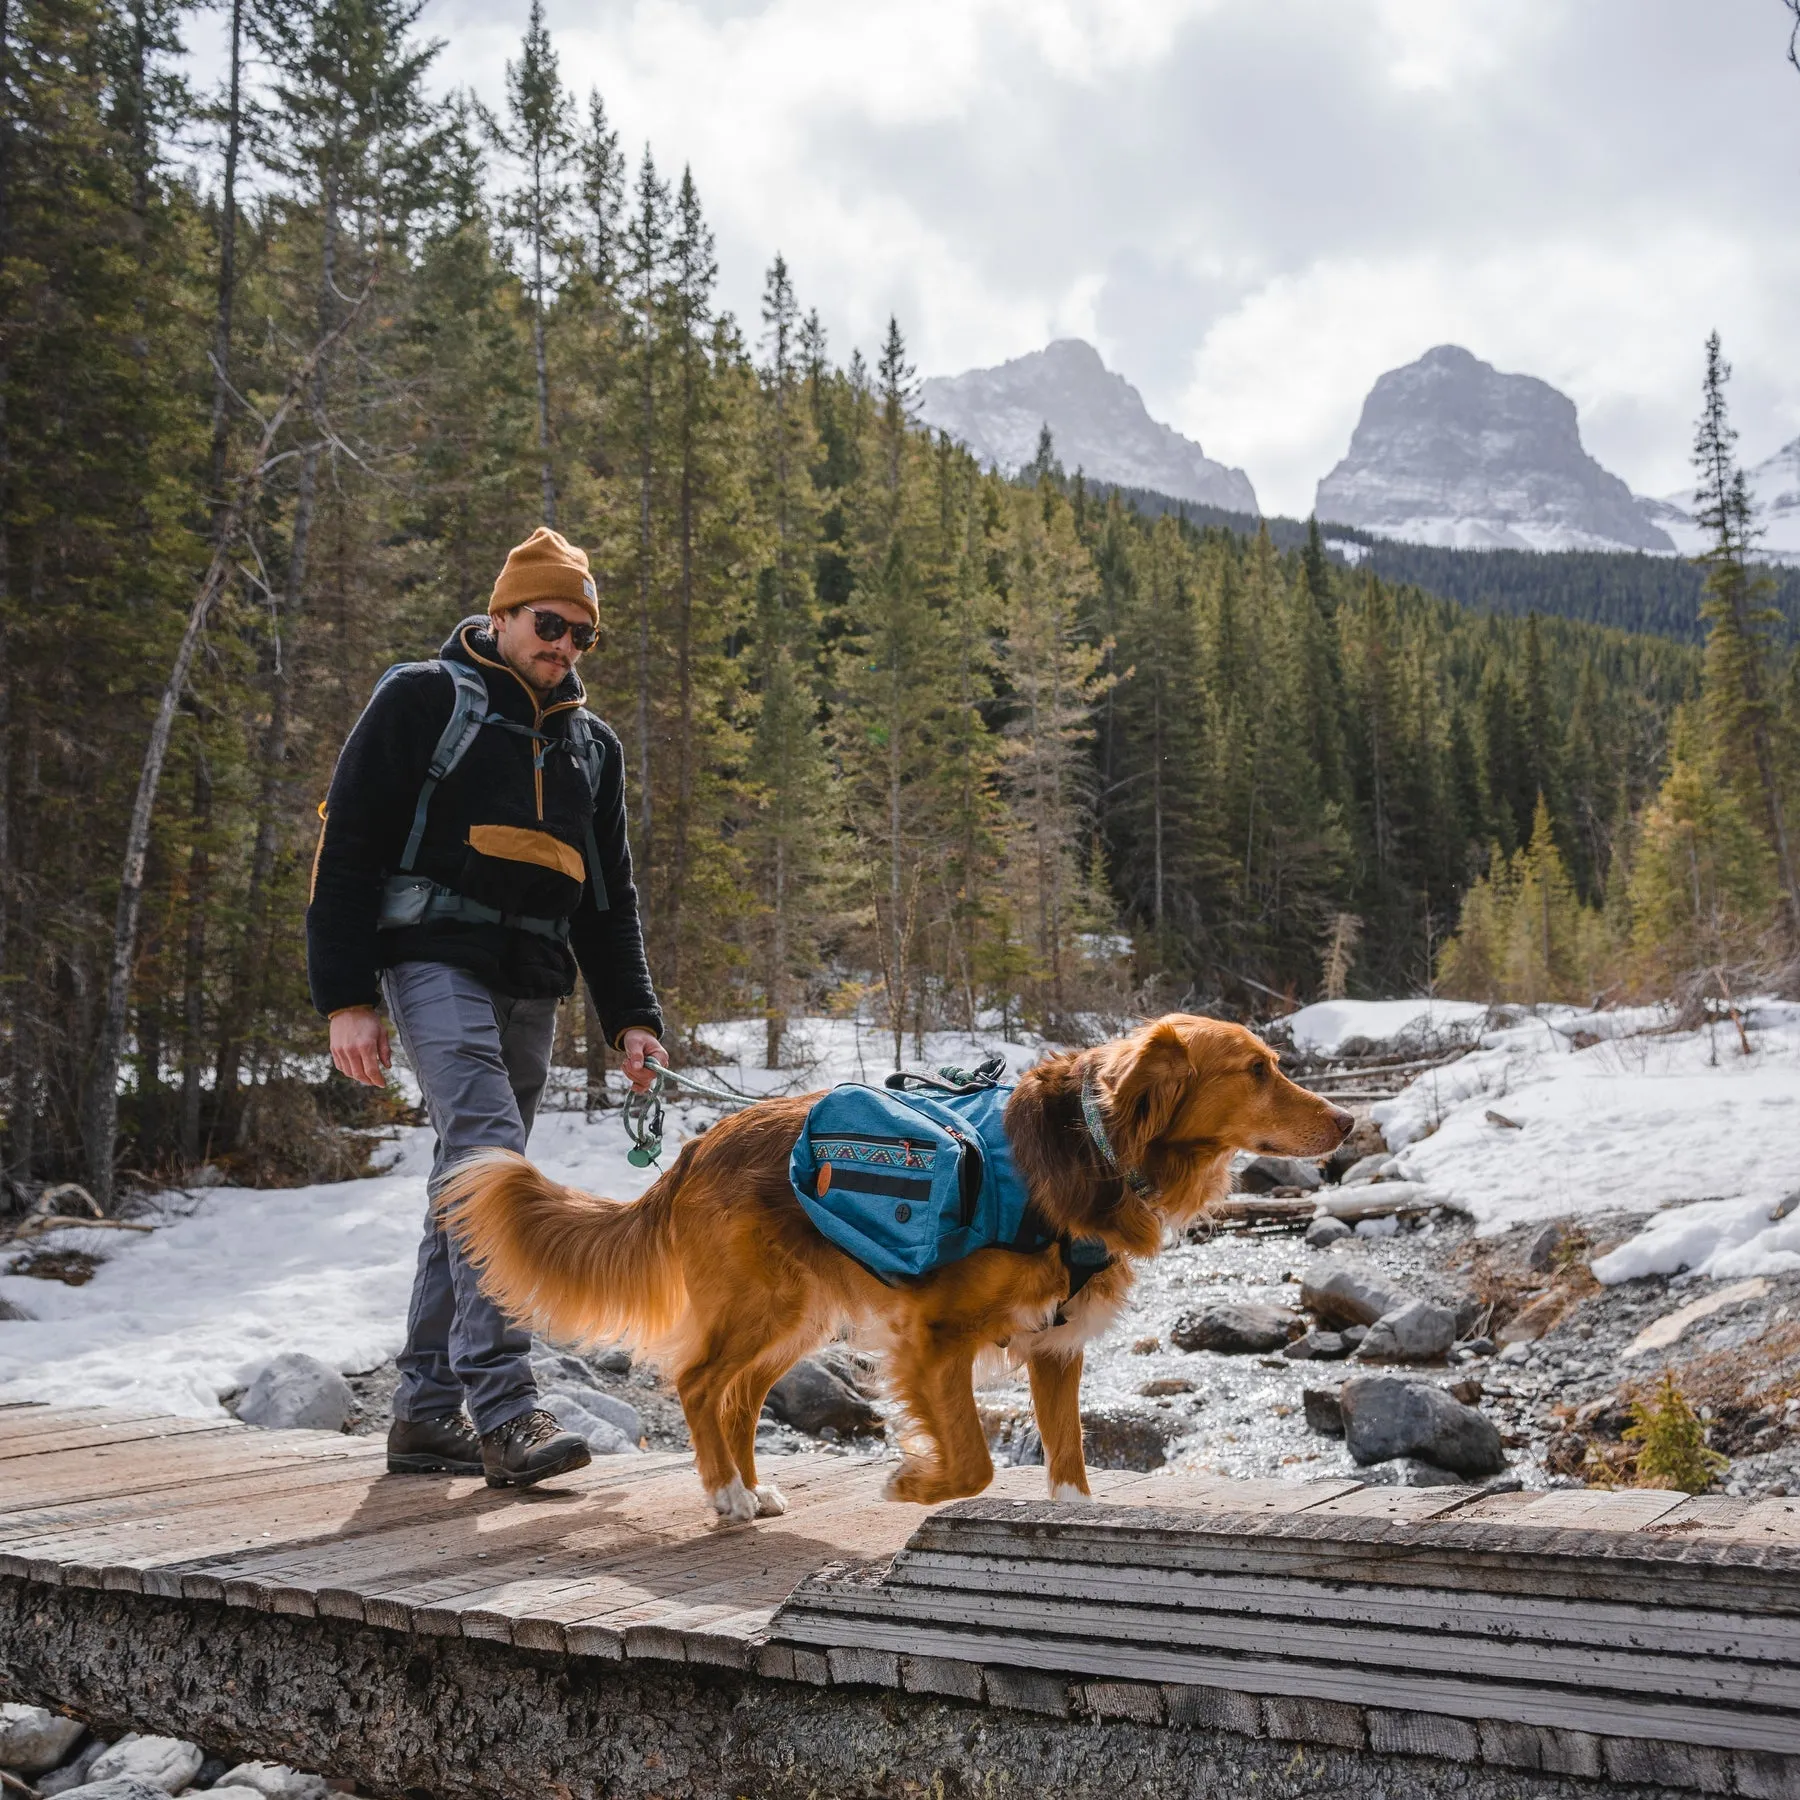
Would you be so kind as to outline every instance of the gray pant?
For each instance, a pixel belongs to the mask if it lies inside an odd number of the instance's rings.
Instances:
[[[390,969],[381,979],[387,1007],[423,1095],[437,1141],[428,1192],[434,1198],[447,1169],[477,1149],[500,1148],[523,1153],[548,1072],[557,1003],[554,998],[520,1000],[496,994],[468,972],[441,963],[417,962]],[[477,1431],[490,1432],[536,1405],[537,1391],[529,1363],[530,1334],[508,1320],[480,1290],[475,1274],[428,1204],[393,1409],[396,1419],[417,1420],[453,1413],[465,1403]]]

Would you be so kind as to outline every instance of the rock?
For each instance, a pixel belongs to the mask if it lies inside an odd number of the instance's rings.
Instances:
[[[1346,1326],[1339,1334],[1348,1349],[1353,1350],[1363,1342],[1367,1334],[1368,1327],[1362,1325]]]
[[[638,1451],[639,1443],[616,1420],[596,1410],[593,1403],[610,1402],[612,1406],[636,1419],[636,1410],[593,1389],[583,1389],[578,1395],[561,1390],[540,1394],[540,1404],[553,1415],[563,1428],[577,1433],[587,1442],[591,1452],[598,1455],[630,1454]],[[640,1420],[638,1436],[643,1436]]]
[[[1345,1383],[1339,1394],[1347,1445],[1355,1461],[1365,1465],[1408,1456],[1419,1457],[1464,1476],[1480,1478],[1498,1473],[1506,1466],[1498,1429],[1480,1411],[1462,1404],[1435,1385],[1391,1376],[1360,1376]]]
[[[40,1794],[49,1800],[85,1785],[93,1762],[108,1748],[104,1740],[94,1738],[84,1746],[70,1762],[39,1779],[35,1784]]]
[[[131,1779],[142,1782],[164,1794],[174,1795],[191,1783],[204,1761],[203,1753],[196,1744],[170,1737],[128,1733],[97,1758],[89,1770],[90,1785],[118,1779]],[[88,1800],[85,1790],[72,1790]]]
[[[1372,1484],[1411,1487],[1442,1487],[1463,1485],[1463,1478],[1424,1459],[1405,1457],[1391,1460],[1370,1470],[1367,1478]]]
[[[230,1759],[209,1754],[205,1758],[193,1784],[195,1789],[208,1790],[216,1786],[233,1764]]]
[[[1090,1467],[1104,1469],[1123,1469],[1145,1472],[1162,1467],[1167,1462],[1167,1446],[1183,1429],[1182,1423],[1169,1414],[1140,1412],[1123,1407],[1105,1407],[1082,1413],[1084,1455]]]
[[[165,1800],[170,1790],[134,1776],[119,1776],[86,1783],[79,1786],[59,1790],[65,1800]]]
[[[1554,1268],[1558,1254],[1566,1235],[1563,1223],[1553,1221],[1542,1228],[1531,1241],[1526,1253],[1526,1265],[1533,1271],[1546,1272]]]
[[[1556,1324],[1573,1300],[1572,1294],[1560,1288],[1553,1288],[1532,1302],[1499,1329],[1498,1340],[1505,1345],[1529,1343],[1540,1339]]]
[[[1327,1327],[1374,1324],[1380,1317],[1405,1303],[1406,1296],[1391,1285],[1385,1276],[1360,1257],[1336,1256],[1311,1263],[1302,1274],[1301,1305]]]
[[[1131,1347],[1131,1354],[1142,1355],[1154,1354],[1161,1349],[1160,1339],[1154,1336],[1148,1336],[1134,1341]]]
[[[1157,1398],[1193,1393],[1195,1389],[1194,1383],[1181,1377],[1167,1377],[1149,1380],[1138,1389],[1140,1397]]]
[[[804,1432],[815,1434],[827,1424],[843,1435],[879,1434],[884,1428],[880,1412],[843,1376],[812,1356],[798,1361],[770,1390],[766,1404],[774,1416]]]
[[[1337,1389],[1306,1388],[1302,1393],[1304,1419],[1309,1428],[1324,1435],[1343,1437],[1345,1429],[1344,1420]]]
[[[1291,1360],[1338,1360],[1348,1355],[1350,1347],[1340,1333],[1314,1330],[1291,1342],[1285,1348],[1283,1354]]]
[[[1498,1352],[1498,1361],[1515,1366],[1529,1361],[1532,1353],[1530,1344],[1525,1342],[1509,1342]]]
[[[1314,1219],[1305,1234],[1305,1243],[1312,1248],[1325,1248],[1352,1235],[1352,1227],[1340,1220],[1330,1216]]]
[[[237,1416],[246,1423],[269,1429],[305,1429],[340,1432],[356,1412],[355,1396],[342,1375],[318,1359],[301,1352],[286,1352],[258,1367],[237,1407]]]
[[[1255,1194],[1271,1193],[1278,1188],[1291,1188],[1310,1192],[1324,1185],[1324,1178],[1315,1164],[1292,1158],[1262,1155],[1256,1157],[1236,1175],[1235,1184],[1239,1191]]]
[[[43,1707],[14,1703],[0,1704],[0,1768],[28,1777],[56,1769],[86,1730],[80,1722],[60,1716]]]
[[[1494,1356],[1497,1346],[1491,1338],[1483,1336],[1469,1339],[1461,1346],[1470,1354],[1479,1357],[1489,1357]]]
[[[597,1371],[607,1374],[624,1375],[631,1371],[633,1360],[630,1350],[622,1348],[615,1348],[596,1354],[591,1361]]]
[[[36,1316],[22,1305],[0,1295],[0,1322],[21,1322],[33,1320]]]
[[[215,1791],[221,1791],[232,1787],[253,1791],[270,1800],[325,1800],[329,1790],[323,1776],[304,1774],[286,1765],[257,1761],[236,1765],[221,1777]]]
[[[1342,1184],[1346,1186],[1369,1184],[1374,1182],[1380,1174],[1395,1166],[1397,1159],[1384,1150],[1374,1154],[1361,1157],[1346,1170],[1342,1178]]]
[[[1455,1339],[1455,1319],[1450,1311],[1424,1299],[1415,1299],[1381,1316],[1371,1328],[1357,1351],[1358,1359],[1367,1362],[1433,1362],[1445,1359]]]
[[[1179,1349],[1190,1352],[1211,1351],[1223,1354],[1259,1354],[1278,1350],[1305,1328],[1300,1316],[1284,1307],[1252,1303],[1215,1302],[1180,1317],[1170,1329],[1169,1338]]]
[[[1483,1384],[1475,1377],[1468,1377],[1445,1385],[1445,1391],[1462,1404],[1472,1406],[1478,1403],[1484,1392]]]
[[[1769,1291],[1767,1280],[1758,1276],[1714,1290],[1662,1317],[1640,1331],[1623,1352],[1624,1358],[1632,1358],[1649,1350],[1669,1348],[1679,1340],[1690,1325],[1730,1306],[1762,1298]]]
[[[229,1185],[230,1176],[216,1165],[209,1162],[200,1166],[187,1177],[184,1185],[190,1189],[211,1189]]]

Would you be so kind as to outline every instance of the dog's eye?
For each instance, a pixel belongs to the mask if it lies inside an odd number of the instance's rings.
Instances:
[[[1251,1066],[1249,1071],[1253,1079],[1258,1082],[1266,1082],[1270,1075],[1270,1068],[1267,1063],[1260,1060]]]

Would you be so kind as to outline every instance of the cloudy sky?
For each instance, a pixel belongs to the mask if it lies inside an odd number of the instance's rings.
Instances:
[[[763,269],[777,247],[828,326],[835,355],[872,348],[893,311],[923,374],[959,372],[1079,334],[1139,386],[1153,411],[1251,475],[1266,511],[1307,512],[1316,480],[1341,456],[1374,376],[1445,340],[1555,383],[1576,400],[1588,449],[1643,493],[1684,488],[1704,333],[1717,326],[1734,365],[1733,408],[1752,462],[1800,432],[1800,75],[1783,60],[1791,18],[1781,0],[546,0],[565,80],[582,95],[597,85],[633,154],[648,140],[665,172],[690,165],[718,238],[724,304],[753,322]],[[433,0],[422,24],[445,41],[436,76],[499,103],[528,0]]]

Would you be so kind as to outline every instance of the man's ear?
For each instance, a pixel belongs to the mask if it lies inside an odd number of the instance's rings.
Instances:
[[[1171,1123],[1193,1073],[1184,1039],[1173,1021],[1157,1021],[1120,1045],[1109,1071],[1111,1096],[1109,1112],[1122,1152],[1128,1144],[1138,1153],[1163,1133]]]

